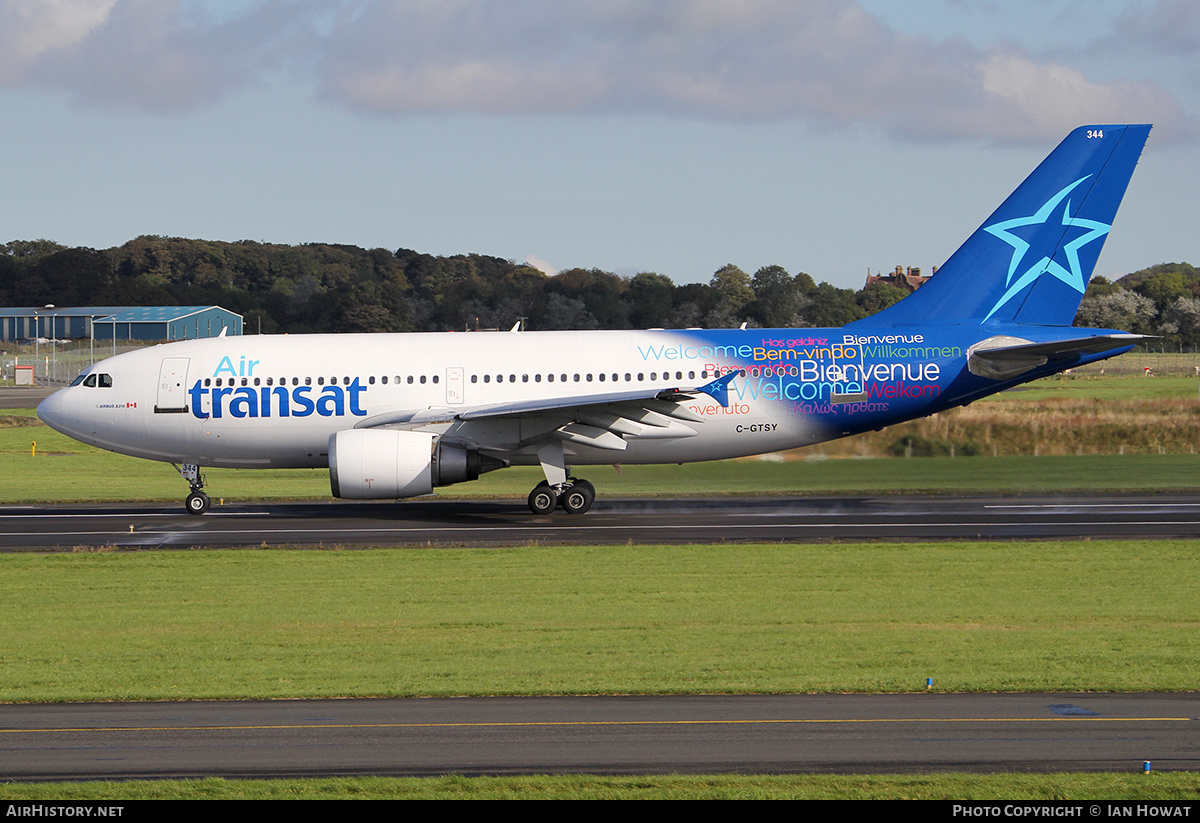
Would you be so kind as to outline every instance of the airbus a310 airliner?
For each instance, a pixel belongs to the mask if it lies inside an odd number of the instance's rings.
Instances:
[[[329,467],[333,496],[350,499],[412,498],[511,465],[540,465],[546,476],[527,499],[534,514],[585,513],[596,498],[593,484],[572,475],[572,466],[706,461],[778,451],[843,437],[954,408],[1021,383],[1126,352],[1142,337],[1114,330],[1072,328],[1071,324],[1151,127],[1147,125],[1095,125],[1075,129],[918,291],[882,312],[840,328],[382,334],[225,337],[180,341],[117,356],[97,363],[38,407],[38,416],[59,432],[102,449],[175,464],[191,487],[185,506],[194,515],[209,509],[200,468]]]

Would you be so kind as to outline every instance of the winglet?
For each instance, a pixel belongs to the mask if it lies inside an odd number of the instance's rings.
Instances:
[[[728,387],[734,378],[743,374],[743,371],[733,371],[707,384],[696,389],[696,391],[707,394],[712,397],[723,407],[728,408]]]

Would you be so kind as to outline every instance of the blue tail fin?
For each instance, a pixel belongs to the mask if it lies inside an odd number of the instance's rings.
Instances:
[[[958,324],[990,324],[1071,325],[1104,242],[1149,133],[1151,125],[1099,125],[1076,128],[1062,142],[916,293],[859,324],[877,326],[939,323]]]

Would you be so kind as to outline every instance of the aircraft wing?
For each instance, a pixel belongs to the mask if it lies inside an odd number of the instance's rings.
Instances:
[[[973,374],[994,379],[1008,379],[1045,364],[1050,361],[1070,359],[1083,354],[1097,354],[1131,346],[1153,336],[1124,333],[1112,333],[1039,343],[1008,336],[996,336],[980,342],[968,350],[968,367]]]
[[[550,435],[562,440],[609,450],[625,450],[625,438],[671,438],[695,436],[695,430],[678,422],[703,423],[706,419],[681,405],[701,394],[710,396],[724,407],[728,406],[728,384],[742,372],[733,372],[699,387],[691,388],[644,389],[631,391],[571,396],[453,408],[446,407],[396,411],[373,416],[357,423],[355,428],[412,427],[437,423],[457,422],[456,431],[461,435],[475,425],[504,419],[539,420],[550,425],[543,427],[543,436]]]

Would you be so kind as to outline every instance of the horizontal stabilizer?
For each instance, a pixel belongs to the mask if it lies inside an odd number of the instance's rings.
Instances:
[[[1009,379],[1052,361],[1070,359],[1085,355],[1094,355],[1130,347],[1143,340],[1154,338],[1145,335],[1122,333],[1109,334],[1038,343],[1011,336],[996,336],[977,343],[968,350],[968,368],[973,375],[999,380]]]

